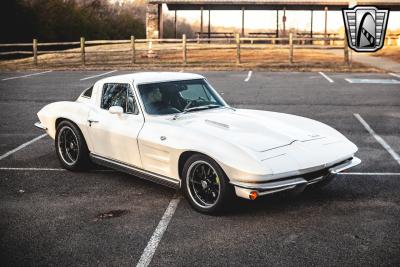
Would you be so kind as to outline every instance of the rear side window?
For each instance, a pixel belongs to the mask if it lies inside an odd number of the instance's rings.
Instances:
[[[103,85],[103,92],[101,102],[101,108],[108,110],[112,106],[119,106],[123,108],[124,113],[138,114],[138,110],[136,102],[132,92],[130,88],[129,84],[112,83],[108,83]]]
[[[91,87],[87,89],[83,92],[82,96],[89,98],[91,98],[93,89],[93,86],[91,86]]]

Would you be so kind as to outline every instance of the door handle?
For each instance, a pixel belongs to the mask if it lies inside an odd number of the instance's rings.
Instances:
[[[90,128],[92,123],[97,123],[100,121],[96,120],[90,120],[89,118],[88,123],[89,121],[89,126]]]

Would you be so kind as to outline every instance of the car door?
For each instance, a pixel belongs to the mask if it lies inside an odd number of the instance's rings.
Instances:
[[[89,132],[93,146],[93,154],[121,162],[138,167],[142,167],[137,141],[138,135],[144,124],[144,117],[138,107],[137,101],[130,84],[120,83],[105,83],[101,90],[100,100],[96,107],[89,113],[88,121],[89,125]],[[110,112],[110,107],[122,107],[123,112],[118,114],[114,114]]]

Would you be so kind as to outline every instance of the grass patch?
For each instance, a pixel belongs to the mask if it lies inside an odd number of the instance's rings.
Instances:
[[[380,57],[384,57],[400,63],[400,46],[387,46],[383,48],[375,53],[372,53],[372,56]]]

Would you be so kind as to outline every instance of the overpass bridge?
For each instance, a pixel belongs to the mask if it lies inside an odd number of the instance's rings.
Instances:
[[[357,5],[372,5],[381,8],[388,8],[392,11],[400,11],[400,0],[366,0],[356,1],[352,0],[348,1],[340,0],[148,0],[146,11],[146,35],[147,39],[155,38],[156,39],[163,38],[163,22],[162,5],[166,4],[169,10],[175,11],[175,22],[174,26],[176,35],[177,10],[200,10],[200,33],[202,36],[204,32],[204,23],[203,14],[205,10],[209,12],[207,28],[208,35],[211,31],[211,10],[242,10],[242,20],[241,35],[244,36],[245,23],[244,14],[246,10],[276,10],[277,14],[276,19],[276,37],[279,37],[279,10],[283,11],[283,32],[285,32],[286,10],[309,10],[311,13],[311,26],[310,33],[312,37],[313,11],[317,10],[321,10],[325,11],[325,26],[324,34],[327,35],[327,15],[329,10],[333,11]]]

